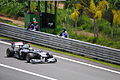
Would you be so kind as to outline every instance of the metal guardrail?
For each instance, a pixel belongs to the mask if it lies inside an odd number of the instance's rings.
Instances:
[[[74,53],[82,55],[93,58],[97,59],[102,60],[113,63],[120,64],[120,50],[107,47],[94,44],[93,44],[86,42],[81,41],[67,38],[62,38],[58,36],[42,32],[28,31],[24,30],[26,29],[16,27],[14,26],[2,23],[0,23],[0,35],[9,37],[22,40],[24,41],[31,42],[36,44],[43,45],[49,47],[58,49],[63,50]]]

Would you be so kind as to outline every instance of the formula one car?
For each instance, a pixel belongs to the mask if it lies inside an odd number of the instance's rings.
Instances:
[[[54,58],[53,55],[47,52],[43,52],[42,50],[36,50],[29,47],[31,46],[22,42],[13,42],[15,43],[11,43],[11,48],[7,48],[6,53],[7,57],[14,57],[18,59],[22,59],[27,61],[29,63],[46,63],[44,62],[49,63],[53,63],[57,62],[57,59]]]
[[[57,62],[57,59],[56,59],[52,57],[54,56],[49,53],[44,52],[41,50],[36,50],[28,52],[28,54],[26,56],[26,60],[29,64],[29,62],[34,63],[40,63],[43,62],[41,63],[45,62],[49,63],[53,63]]]

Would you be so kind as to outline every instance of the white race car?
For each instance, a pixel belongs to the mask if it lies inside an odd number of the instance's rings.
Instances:
[[[26,54],[26,59],[29,64],[29,62],[32,63],[42,63],[46,62],[49,63],[53,63],[57,62],[57,59],[53,57],[53,55],[47,52],[48,53],[41,51],[43,50],[36,50],[28,52],[27,56]]]
[[[11,44],[11,48],[7,48],[6,53],[7,57],[14,57],[19,59],[23,59],[27,61],[29,63],[53,63],[57,62],[57,59],[54,58],[53,55],[47,52],[43,52],[42,50],[37,50],[30,48],[30,46],[25,44],[22,42],[15,42]]]

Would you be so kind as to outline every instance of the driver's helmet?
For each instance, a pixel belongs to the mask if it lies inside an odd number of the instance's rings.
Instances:
[[[30,48],[30,45],[29,44],[25,44],[24,43],[23,48]]]

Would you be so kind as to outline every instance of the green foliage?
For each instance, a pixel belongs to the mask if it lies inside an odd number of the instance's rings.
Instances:
[[[31,12],[35,12],[36,10],[35,11],[37,3],[38,2],[31,2],[30,9],[31,7]]]
[[[112,9],[120,9],[120,0],[107,0],[112,4],[110,4]]]
[[[59,35],[59,33],[60,33],[62,29],[61,26],[58,26],[54,29],[46,28],[42,28],[41,31],[43,32],[50,33],[55,35]]]
[[[29,0],[17,0],[17,2],[22,3],[26,2],[27,1]]]
[[[67,22],[69,18],[69,13],[72,11],[69,9],[65,10],[61,9],[58,9],[57,14],[57,24],[60,25]]]
[[[97,25],[99,29],[99,33],[100,33],[114,40],[115,40],[119,41],[120,39],[119,35],[120,37],[120,27],[116,25],[111,26],[109,22],[103,19],[102,20],[98,20],[97,23]]]
[[[26,3],[18,3],[17,0],[1,0],[0,3],[1,7],[0,5],[0,13],[2,14],[13,15],[11,16],[15,15],[14,16],[18,15],[22,15],[23,16],[24,9],[26,5]]]
[[[92,32],[92,25],[93,27],[92,18],[91,20],[88,16],[84,15],[83,15],[81,19],[79,21],[78,26],[82,29],[80,30],[85,30],[91,32]]]
[[[98,20],[97,23],[98,29],[99,27],[99,32],[100,32],[106,35],[110,35],[112,30],[112,28],[109,22],[103,19],[102,20]]]
[[[118,42],[107,39],[103,38],[99,38],[97,41],[97,45],[98,44],[105,46],[108,46],[114,48],[120,49],[120,42],[118,40]]]

